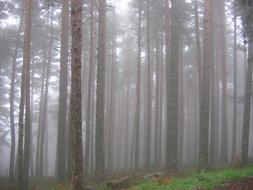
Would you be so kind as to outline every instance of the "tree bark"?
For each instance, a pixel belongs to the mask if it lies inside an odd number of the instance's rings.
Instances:
[[[232,147],[232,151],[231,160],[234,161],[235,156],[237,152],[237,18],[238,17],[234,16],[234,39],[233,52],[234,70],[234,76],[233,93],[233,109],[234,107],[233,112],[233,139],[232,137],[233,142]],[[234,1],[234,8],[236,8],[236,1]]]
[[[249,134],[250,118],[251,108],[252,86],[252,82],[253,56],[253,39],[251,39],[249,40],[248,49],[248,65],[246,83],[245,96],[244,107],[243,124],[242,139],[241,150],[241,154],[242,164],[244,165],[248,164],[249,140]]]
[[[178,18],[182,19],[179,14],[181,1],[175,0],[171,1],[172,6],[171,10],[173,10],[171,16],[172,25],[171,28],[171,44],[168,43],[169,39],[168,32],[166,31],[166,76],[167,96],[167,138],[166,164],[167,169],[175,172],[178,168],[178,88],[179,82],[178,78],[179,56],[179,43],[180,39],[179,34],[180,28]],[[169,30],[167,27],[170,26],[166,23],[166,30]],[[168,3],[167,1],[166,9],[169,9]],[[169,44],[170,46],[170,52],[169,49]]]
[[[31,0],[27,0],[26,3],[26,9],[25,24],[24,45],[24,55],[23,62],[25,69],[25,129],[24,150],[24,169],[23,178],[24,182],[22,188],[24,190],[28,189],[29,181],[29,169],[30,163],[29,165],[30,159],[30,148],[31,142],[30,144],[31,132],[31,128],[30,107],[30,56],[31,44],[31,40],[32,14],[32,2]]]
[[[60,67],[60,75],[59,90],[60,88],[59,97],[58,122],[57,141],[57,171],[56,169],[58,182],[61,183],[65,181],[66,176],[67,158],[66,153],[67,155],[67,145],[66,141],[67,137],[67,123],[66,119],[67,115],[67,104],[68,82],[68,52],[69,30],[69,0],[63,0],[62,2],[61,29],[61,44]]]
[[[21,12],[20,14],[20,18],[19,27],[16,36],[15,46],[14,53],[12,59],[12,71],[11,78],[10,101],[10,119],[11,137],[11,145],[10,156],[9,175],[10,179],[14,179],[14,171],[15,157],[16,137],[15,133],[14,108],[14,102],[15,86],[16,74],[17,62],[17,58],[20,41],[21,36],[20,34],[22,30],[23,16],[23,12]]]
[[[72,55],[71,64],[71,88],[70,111],[70,131],[71,153],[71,160],[72,180],[73,190],[80,190],[84,188],[83,169],[83,159],[82,136],[82,122],[81,85],[81,79],[82,45],[82,33],[81,29],[82,27],[82,5],[81,0],[71,0],[71,23],[72,29],[71,27],[72,42],[71,51]]]
[[[221,162],[222,164],[226,164],[228,161],[228,138],[227,119],[227,80],[226,57],[226,45],[225,22],[225,4],[224,0],[219,0],[220,4],[221,24],[221,33],[220,37],[221,47],[221,56],[222,76],[222,113],[221,117],[222,119],[222,123],[221,128],[222,126],[221,135]]]
[[[105,104],[104,100],[105,96],[105,66],[106,36],[106,0],[99,0],[99,15],[98,44],[98,49],[97,78],[97,93],[96,98],[97,96],[96,107],[96,142],[95,146],[96,156],[96,168],[95,172],[96,178],[99,182],[104,180],[105,169],[104,160],[104,112]]]
[[[209,115],[210,93],[210,68],[212,64],[213,58],[213,44],[212,39],[213,41],[212,35],[213,31],[212,30],[212,0],[205,0],[204,7],[205,7],[204,20],[204,41],[203,62],[203,75],[201,85],[200,107],[200,123],[199,144],[199,167],[203,169],[209,168],[208,167],[208,160],[209,156],[208,152],[209,146]]]
[[[151,54],[150,35],[150,0],[146,0],[146,22],[147,46],[146,54],[147,58],[146,57],[147,61],[147,126],[147,133],[145,145],[146,146],[145,161],[145,165],[146,169],[150,169],[151,163],[151,140],[152,120],[152,86],[153,81],[151,67]]]
[[[134,138],[135,146],[135,156],[134,167],[137,171],[139,168],[139,154],[140,132],[140,92],[141,74],[141,28],[142,22],[141,1],[139,0],[138,3],[138,30],[137,43],[138,49],[137,58],[137,62],[136,87],[136,98],[135,117],[134,122],[135,140]]]

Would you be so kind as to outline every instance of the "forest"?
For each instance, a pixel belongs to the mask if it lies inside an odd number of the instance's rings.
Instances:
[[[253,189],[253,159],[253,104],[252,100],[253,52],[253,0],[0,0],[0,190],[124,190],[228,190]]]

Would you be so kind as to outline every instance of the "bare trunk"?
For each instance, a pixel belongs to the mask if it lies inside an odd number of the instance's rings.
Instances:
[[[141,1],[139,0],[138,3],[138,32],[137,43],[138,48],[137,63],[137,74],[136,79],[137,77],[136,84],[136,101],[135,114],[134,127],[135,135],[132,135],[136,138],[134,139],[135,145],[135,158],[134,167],[137,171],[139,168],[139,164],[140,152],[139,148],[140,144],[140,92],[141,74],[141,23],[142,19],[141,6]]]
[[[99,0],[99,21],[98,42],[98,55],[97,74],[97,93],[96,98],[97,96],[96,107],[96,142],[95,146],[96,156],[96,167],[95,174],[98,181],[103,181],[104,179],[105,170],[104,159],[104,111],[105,105],[104,101],[105,95],[105,61],[106,41],[105,37],[106,33],[106,0]]]
[[[57,166],[56,172],[58,180],[58,182],[64,182],[66,177],[67,163],[67,155],[66,157],[67,151],[67,141],[66,143],[67,137],[67,119],[66,121],[67,113],[67,104],[68,82],[68,52],[69,30],[69,0],[63,0],[62,2],[62,6],[61,25],[62,23],[61,32],[61,44],[60,67],[60,72],[59,95],[59,99],[58,120],[57,143],[57,163],[56,168]]]
[[[203,75],[201,85],[200,107],[200,123],[199,144],[199,167],[204,169],[209,167],[208,166],[208,160],[209,156],[208,152],[209,142],[209,115],[210,93],[210,68],[212,64],[213,58],[213,51],[212,32],[213,34],[212,27],[212,0],[206,0],[204,6],[205,6],[204,25],[205,23],[204,30],[204,41],[203,62]]]
[[[73,190],[78,190],[83,189],[84,185],[83,172],[83,159],[82,136],[82,111],[81,98],[82,100],[81,93],[81,76],[82,54],[82,34],[81,30],[82,26],[82,5],[81,0],[72,0],[71,3],[71,24],[72,28],[71,29],[72,42],[71,51],[72,55],[71,64],[71,88],[70,111],[70,126],[71,158],[71,162],[72,180]]]

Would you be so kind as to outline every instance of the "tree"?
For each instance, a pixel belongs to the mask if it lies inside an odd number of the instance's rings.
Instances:
[[[66,156],[67,152],[66,145],[66,138],[67,140],[66,130],[67,120],[66,122],[67,108],[67,103],[68,81],[68,46],[69,16],[69,0],[63,0],[62,3],[61,28],[61,48],[60,69],[60,79],[59,90],[60,88],[59,97],[59,102],[58,121],[57,142],[57,174],[58,180],[59,182],[63,182],[65,178],[66,174],[66,168],[67,160]]]
[[[238,4],[240,8],[240,11],[245,11],[241,14],[244,30],[245,36],[247,37],[248,47],[248,64],[246,78],[245,100],[244,103],[243,124],[242,138],[241,147],[241,154],[242,164],[245,165],[248,163],[249,145],[249,135],[250,117],[251,109],[252,89],[252,79],[253,59],[253,49],[252,51],[253,45],[253,30],[252,21],[253,17],[251,13],[253,9],[253,5],[252,5],[251,1],[238,1]]]
[[[151,142],[152,114],[152,84],[153,80],[152,77],[153,75],[151,69],[151,55],[150,28],[150,0],[146,0],[146,31],[147,39],[146,37],[147,45],[146,49],[147,63],[147,96],[146,100],[147,108],[147,133],[146,140],[145,144],[146,148],[145,162],[145,166],[148,170],[150,168],[151,160]]]
[[[224,0],[220,0],[222,1],[219,1],[221,18],[220,20],[221,24],[220,32],[221,54],[221,58],[222,78],[222,112],[221,110],[222,116],[221,115],[222,121],[221,140],[221,160],[223,164],[226,164],[228,160],[228,140],[227,133],[228,135],[227,124],[227,81],[226,76],[227,78],[226,59],[226,40],[225,27],[226,23],[225,18],[225,4]]]
[[[70,111],[70,132],[71,154],[71,168],[72,176],[73,190],[79,190],[83,189],[83,160],[82,137],[82,117],[81,94],[81,77],[82,43],[82,34],[81,30],[82,24],[82,5],[81,0],[71,0],[71,34],[72,38],[71,51],[72,55],[71,56],[71,88]]]
[[[18,187],[20,190],[24,190],[28,189],[29,179],[29,172],[30,150],[30,137],[31,133],[30,106],[30,60],[31,38],[31,27],[32,23],[31,19],[32,7],[32,0],[25,0],[25,25],[24,42],[23,65],[22,77],[21,88],[20,111],[19,118],[19,145],[18,149],[19,159],[19,169],[18,176],[19,182]],[[25,105],[25,138],[24,136],[23,125],[24,107]],[[24,137],[24,142],[23,140]]]
[[[178,78],[179,58],[179,48],[180,48],[179,44],[180,38],[179,34],[180,28],[178,18],[183,19],[178,14],[180,10],[181,1],[176,0],[172,0],[171,3],[172,8],[171,9],[172,13],[171,14],[171,23],[172,21],[171,30],[171,43],[169,43],[169,23],[166,23],[166,79],[167,93],[166,92],[167,103],[167,145],[166,159],[167,161],[166,165],[168,170],[176,171],[178,167],[178,160],[177,156],[178,152],[178,90],[179,82]],[[166,22],[169,22],[169,12],[166,15]],[[165,9],[166,8],[168,12],[169,6],[167,0]]]
[[[237,116],[237,17],[238,16],[234,15],[234,35],[233,53],[234,69],[234,75],[233,92],[233,112],[233,140],[231,160],[234,161],[234,157],[237,152]],[[236,8],[236,1],[234,1],[234,8]]]
[[[136,99],[135,116],[134,123],[135,137],[134,142],[135,140],[135,164],[134,168],[137,169],[139,168],[139,150],[140,126],[140,92],[141,74],[141,29],[142,15],[141,4],[141,0],[138,0],[138,29],[137,44],[138,48],[137,63],[137,71],[136,90]]]
[[[213,58],[213,52],[212,47],[213,49],[212,34],[212,0],[205,0],[204,5],[205,10],[204,17],[204,40],[203,61],[203,75],[201,84],[200,105],[200,123],[199,144],[199,167],[204,169],[208,167],[208,160],[209,156],[208,152],[209,146],[209,114],[210,92],[210,68],[212,64]]]
[[[12,60],[12,69],[11,80],[10,99],[10,119],[11,137],[11,142],[10,161],[9,172],[9,176],[12,180],[14,177],[14,170],[15,154],[16,140],[15,130],[14,111],[14,103],[15,85],[16,76],[17,64],[17,60],[18,52],[20,41],[21,36],[20,34],[22,29],[23,17],[23,12],[21,12],[19,26],[16,36],[15,46],[13,55]]]
[[[89,66],[88,83],[88,91],[87,104],[86,123],[86,135],[85,154],[85,163],[86,171],[85,169],[86,175],[89,173],[89,168],[91,168],[89,162],[90,164],[90,152],[91,138],[90,138],[92,134],[90,129],[91,127],[91,117],[93,117],[93,115],[91,113],[92,99],[91,94],[92,96],[92,85],[94,62],[94,7],[93,2],[94,1],[90,0],[90,43],[89,62]]]
[[[97,99],[96,104],[96,137],[95,149],[96,153],[95,154],[96,156],[95,161],[96,159],[95,166],[96,164],[95,174],[98,181],[103,181],[104,177],[105,168],[104,163],[104,112],[105,104],[104,100],[105,96],[105,61],[106,41],[105,37],[106,31],[106,0],[99,0],[99,16],[98,20],[99,24],[98,33],[98,45],[97,66],[97,90],[96,95]]]

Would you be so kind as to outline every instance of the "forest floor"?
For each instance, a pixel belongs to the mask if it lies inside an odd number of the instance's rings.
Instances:
[[[135,177],[115,177],[117,180],[110,181],[109,179],[105,184],[94,185],[89,189],[96,190],[253,190],[253,166],[242,168],[233,168],[219,169],[207,172],[201,172],[199,173],[193,172],[185,174],[179,174],[167,176],[159,172],[141,176]],[[31,178],[30,181],[31,181],[30,188],[32,190],[68,190],[69,188],[63,185],[56,185],[55,178]],[[17,181],[11,181],[7,178],[0,178],[0,190],[17,190]]]

